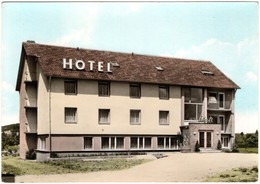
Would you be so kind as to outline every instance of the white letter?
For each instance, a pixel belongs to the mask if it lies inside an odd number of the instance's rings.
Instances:
[[[72,59],[69,59],[68,63],[66,60],[66,58],[63,58],[63,69],[72,69]],[[68,65],[69,65],[69,68],[65,67]]]
[[[95,61],[88,61],[90,64],[90,71],[93,71],[93,63],[95,63]]]
[[[107,64],[107,72],[111,72],[112,74],[111,67],[111,63],[109,61]]]
[[[85,69],[85,63],[81,60],[77,60],[75,64],[75,65],[78,70],[82,70]],[[80,67],[80,65],[81,65],[81,66]]]
[[[103,72],[103,62],[98,62],[98,70],[99,72]]]

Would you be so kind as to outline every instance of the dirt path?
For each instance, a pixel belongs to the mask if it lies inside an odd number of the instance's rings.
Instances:
[[[37,176],[33,175],[19,176],[15,178],[16,182],[193,182],[200,181],[204,178],[216,172],[220,172],[229,169],[237,167],[244,167],[258,165],[258,154],[244,154],[222,153],[169,153],[168,156],[160,159],[156,159],[150,162],[140,165],[134,167],[129,169],[118,171],[106,171],[102,172],[82,173],[74,174],[52,175],[43,175]]]

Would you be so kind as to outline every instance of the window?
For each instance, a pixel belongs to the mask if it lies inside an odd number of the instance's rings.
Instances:
[[[208,97],[208,108],[215,109],[224,109],[225,107],[225,93],[219,92],[209,92]]]
[[[109,96],[110,94],[110,83],[108,82],[99,82],[98,85],[98,92],[99,96]]]
[[[159,86],[159,99],[169,99],[169,87],[167,86]]]
[[[124,149],[124,138],[122,137],[102,137],[101,140],[101,148],[104,149]]]
[[[194,103],[202,103],[203,101],[203,99],[202,88],[185,88],[183,89],[184,93],[185,102]]]
[[[77,121],[77,108],[67,108],[66,106],[65,111],[65,123],[76,123]]]
[[[229,138],[227,137],[221,137],[222,147],[227,148],[229,147]]]
[[[159,111],[159,124],[162,125],[169,125],[169,119],[168,121],[169,111]]]
[[[201,118],[202,112],[202,105],[196,104],[185,104],[185,120],[199,120],[200,116]]]
[[[99,124],[109,124],[110,122],[110,110],[108,109],[99,109]]]
[[[138,110],[130,110],[130,124],[140,124],[141,123],[140,120],[140,112],[142,111]]]
[[[65,94],[68,95],[76,95],[77,93],[77,81],[73,80],[65,80],[64,83]]]
[[[176,138],[172,137],[158,137],[157,140],[157,145],[158,149],[177,149],[179,148],[178,141]]]
[[[141,96],[141,88],[140,84],[130,84],[130,97],[133,98],[140,98]]]
[[[131,137],[130,142],[131,140],[130,147],[132,149],[151,149],[151,137]]]
[[[39,150],[46,150],[46,137],[40,137],[39,142]]]
[[[184,102],[185,100],[184,111],[184,119],[187,120],[199,120],[202,114],[202,108],[203,96],[203,92],[202,88],[183,88]]]
[[[223,110],[224,106],[225,98],[225,94],[223,93],[219,93],[219,108],[222,108]]]
[[[84,137],[84,149],[92,149],[92,139],[94,138],[90,137]]]

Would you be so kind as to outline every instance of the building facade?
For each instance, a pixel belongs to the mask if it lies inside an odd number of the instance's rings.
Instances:
[[[235,91],[240,88],[211,63],[212,62],[141,55],[130,53],[123,53],[54,46],[25,42],[22,46],[20,64],[18,73],[16,89],[20,94],[20,156],[24,158],[27,151],[33,149],[37,151],[37,160],[46,160],[53,153],[62,154],[99,152],[160,151],[178,151],[182,150],[193,151],[197,141],[202,149],[217,149],[217,143],[221,142],[223,148],[231,149],[235,137],[234,107]]]

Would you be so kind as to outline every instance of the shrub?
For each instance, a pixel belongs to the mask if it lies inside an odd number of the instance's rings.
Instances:
[[[199,152],[200,150],[200,146],[198,142],[198,140],[195,145],[195,152]]]
[[[220,150],[221,150],[222,146],[221,147],[221,142],[222,141],[218,140],[217,149]]]
[[[240,151],[238,149],[235,143],[232,148],[232,152],[235,152],[236,153]]]
[[[26,152],[26,159],[33,160],[37,159],[36,158],[36,152],[32,149]]]
[[[50,158],[58,158],[59,157],[57,153],[53,152],[50,153]]]

